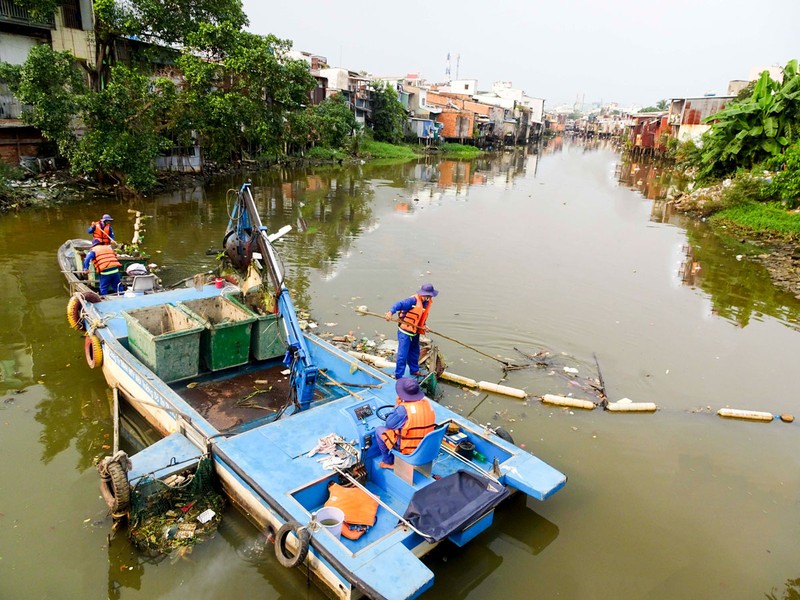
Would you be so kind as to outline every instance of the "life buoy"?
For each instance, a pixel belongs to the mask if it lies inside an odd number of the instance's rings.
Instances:
[[[308,528],[299,524],[295,521],[286,521],[279,529],[276,535],[275,544],[275,553],[277,558],[281,565],[288,568],[292,568],[302,563],[308,554],[310,539],[310,534]],[[292,556],[289,552],[286,543],[289,533],[294,533],[297,538],[298,544],[297,552]]]
[[[126,472],[118,462],[108,462],[105,466],[106,475],[101,477],[100,488],[102,497],[111,511],[112,515],[119,515],[126,512],[129,508],[130,504],[130,493],[131,491]]]
[[[70,326],[73,329],[82,331],[85,330],[85,324],[81,316],[82,306],[80,300],[76,294],[69,299],[66,310],[67,319]]]
[[[101,340],[95,334],[87,334],[85,338],[85,356],[88,366],[93,369],[102,366],[103,362],[103,353]]]

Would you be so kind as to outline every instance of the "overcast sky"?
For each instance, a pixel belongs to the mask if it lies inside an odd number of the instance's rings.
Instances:
[[[243,0],[251,31],[291,40],[295,49],[325,56],[330,64],[385,77],[416,72],[430,81],[444,82],[447,54],[451,54],[451,77],[456,79],[456,55],[461,55],[457,73],[460,79],[478,79],[479,90],[489,89],[493,81],[510,80],[529,95],[546,99],[546,109],[584,97],[586,103],[598,101],[651,106],[661,98],[696,96],[711,92],[725,94],[729,79],[747,79],[753,67],[780,65],[800,56],[800,0],[496,0],[426,1],[347,0],[335,2],[324,0]]]

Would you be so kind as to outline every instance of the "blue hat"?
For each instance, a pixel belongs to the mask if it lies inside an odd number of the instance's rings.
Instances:
[[[104,214],[101,220],[106,221],[111,221],[114,219],[108,214]]]
[[[438,295],[438,291],[434,289],[434,286],[430,283],[424,283],[421,287],[416,293],[417,295],[421,295],[434,297]]]
[[[401,400],[406,402],[419,400],[423,398],[425,394],[421,389],[416,379],[408,377],[404,377],[397,380],[395,387],[397,394]]]

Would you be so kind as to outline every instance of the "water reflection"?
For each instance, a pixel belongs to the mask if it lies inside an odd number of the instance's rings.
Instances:
[[[778,319],[795,328],[800,314],[797,300],[790,294],[774,286],[769,273],[763,265],[744,259],[742,253],[748,248],[741,241],[717,235],[704,223],[681,217],[681,225],[686,228],[688,244],[685,248],[685,257],[681,269],[682,278],[687,285],[700,288],[711,297],[711,313],[745,328],[752,319],[762,320],[765,315]]]
[[[446,590],[433,590],[430,594],[436,597],[465,598],[503,564],[504,556],[516,556],[515,551],[521,551],[524,555],[538,556],[559,536],[559,529],[555,524],[528,508],[528,499],[522,494],[517,494],[506,502],[495,514],[493,526],[480,536],[481,543],[473,544],[460,548],[447,544],[439,547],[429,559],[436,562],[437,579],[446,581]],[[521,578],[518,583],[508,582],[508,590],[512,595],[528,582],[525,578]],[[468,569],[463,568],[463,564],[470,564]]]
[[[650,220],[656,223],[676,225],[686,230],[688,243],[682,249],[683,256],[678,272],[681,282],[689,287],[698,288],[711,297],[711,314],[721,317],[741,327],[747,326],[753,318],[760,319],[765,315],[776,318],[795,327],[800,308],[792,295],[775,287],[766,268],[759,264],[743,259],[743,253],[764,251],[715,233],[707,224],[675,212],[672,204],[667,200],[672,189],[682,189],[686,184],[685,178],[672,170],[668,164],[657,160],[633,160],[629,157],[623,157],[617,166],[617,178],[622,185],[640,192],[644,197],[652,200]]]
[[[765,594],[765,597],[769,600],[800,600],[800,578],[788,579],[785,583],[785,588],[780,596],[778,596],[776,588],[773,588],[770,592]]]

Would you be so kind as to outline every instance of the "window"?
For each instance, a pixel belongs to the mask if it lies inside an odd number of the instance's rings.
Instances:
[[[64,0],[62,6],[62,11],[64,26],[68,28],[79,29],[83,29],[82,25],[81,12],[79,2],[79,0]]]

